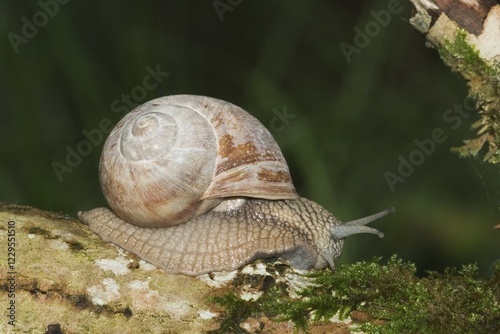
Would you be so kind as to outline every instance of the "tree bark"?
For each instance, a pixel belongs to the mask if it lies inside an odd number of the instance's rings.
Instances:
[[[201,332],[206,329],[218,328],[211,319],[213,306],[207,305],[206,296],[212,289],[199,278],[165,274],[151,265],[141,261],[136,257],[102,241],[83,224],[69,217],[26,207],[4,205],[0,210],[0,243],[2,247],[2,263],[0,267],[0,275],[3,279],[0,295],[2,311],[12,305],[8,315],[1,314],[0,333],[45,333],[60,327],[62,333],[136,333]]]
[[[0,203],[0,243],[2,251],[0,270],[0,306],[2,310],[0,321],[0,333],[191,333],[202,333],[219,328],[224,309],[209,301],[209,296],[218,296],[233,291],[243,298],[259,298],[264,281],[277,281],[289,285],[288,278],[298,279],[289,266],[281,263],[279,272],[271,268],[273,263],[254,263],[230,273],[216,273],[194,277],[182,275],[170,275],[143,261],[134,255],[103,241],[82,223],[66,215],[47,212],[29,207],[4,204]],[[239,319],[247,332],[271,333],[295,331],[292,322],[274,322],[259,314],[252,314],[246,319]],[[310,328],[320,328],[330,333],[348,333],[348,321],[335,321],[327,324],[312,324]],[[243,285],[235,289],[234,281],[252,281],[252,286]]]

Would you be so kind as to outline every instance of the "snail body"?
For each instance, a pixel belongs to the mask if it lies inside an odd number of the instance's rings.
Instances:
[[[80,220],[103,239],[129,251],[169,273],[197,275],[213,271],[233,270],[258,258],[282,257],[299,269],[334,267],[334,260],[341,254],[345,236],[357,233],[372,233],[383,237],[382,233],[365,225],[393,210],[389,209],[375,215],[343,224],[320,205],[298,196],[293,185],[286,162],[278,146],[268,131],[259,121],[239,107],[224,101],[202,96],[174,95],[152,100],[131,111],[117,124],[106,140],[100,162],[100,180],[104,195],[111,209],[99,208],[77,214]]]

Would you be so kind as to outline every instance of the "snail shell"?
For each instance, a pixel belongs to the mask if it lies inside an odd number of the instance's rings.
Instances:
[[[365,225],[394,210],[389,209],[369,217],[343,224],[325,209],[313,202],[298,196],[293,185],[286,162],[278,146],[267,129],[256,119],[242,109],[230,103],[209,97],[186,95],[178,95],[159,98],[143,104],[126,115],[111,132],[104,146],[100,162],[100,178],[102,190],[111,209],[101,208],[79,213],[79,218],[104,240],[111,242],[133,253],[170,273],[196,275],[212,271],[232,270],[257,258],[277,256],[288,260],[299,269],[334,267],[334,261],[341,253],[345,236],[358,233],[384,234]]]
[[[219,204],[223,198],[239,196],[269,199],[288,199],[298,197],[292,183],[287,164],[278,146],[268,131],[258,120],[235,105],[208,97],[183,95],[155,99],[140,106],[126,115],[111,132],[104,146],[100,162],[100,179],[105,198],[112,210],[122,219],[143,227],[161,227],[177,225],[203,213]]]

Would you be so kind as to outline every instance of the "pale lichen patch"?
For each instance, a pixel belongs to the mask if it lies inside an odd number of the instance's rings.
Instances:
[[[120,257],[118,257],[114,259],[100,259],[95,261],[96,264],[103,270],[110,270],[116,275],[124,275],[128,273],[130,271],[127,266],[130,261]]]
[[[198,313],[199,317],[204,320],[208,320],[213,318],[217,316],[217,314],[209,310],[199,310]]]
[[[118,283],[112,278],[104,278],[101,285],[97,285],[89,287],[87,291],[91,299],[94,304],[102,306],[114,301],[119,300],[121,296]]]
[[[54,240],[50,240],[49,243],[51,247],[57,250],[67,250],[69,247],[67,243],[61,240],[57,239],[52,239]]]
[[[130,290],[130,294],[132,301],[132,307],[134,311],[143,311],[153,309],[157,307],[161,304],[159,292],[149,287],[149,281],[134,280],[127,285]]]
[[[125,252],[120,249],[118,251],[119,255],[114,259],[99,259],[94,262],[103,270],[110,270],[116,275],[124,275],[130,272],[130,270],[128,267],[129,263],[133,261],[125,258]]]
[[[241,272],[242,274],[253,275],[269,275],[266,264],[261,262],[257,262],[259,263],[253,263],[242,268]]]
[[[192,310],[192,306],[184,299],[173,293],[171,294],[162,296],[162,305],[161,309],[171,316],[172,318],[177,319],[181,319],[185,318],[191,314]]]
[[[261,291],[245,291],[241,293],[240,297],[241,299],[246,301],[255,300],[259,299],[262,295],[264,293]]]
[[[222,287],[233,281],[233,280],[237,275],[238,271],[233,271],[229,272],[216,272],[209,274],[205,274],[197,276],[197,278],[208,285],[208,286],[216,288]]]
[[[134,311],[163,310],[173,318],[180,319],[184,318],[191,313],[191,308],[186,299],[178,297],[173,293],[165,293],[160,295],[158,291],[149,287],[150,281],[133,280],[127,285],[130,290],[130,294],[132,301],[132,308]]]
[[[149,289],[149,281],[145,281],[135,280],[133,281],[131,281],[128,285],[130,289],[134,290]]]

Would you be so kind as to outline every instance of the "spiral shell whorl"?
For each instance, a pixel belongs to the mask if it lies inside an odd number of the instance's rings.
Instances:
[[[124,117],[110,134],[104,146],[100,166],[101,185],[106,199],[113,211],[122,219],[143,227],[156,227],[178,225],[214,207],[225,197],[248,196],[272,199],[297,197],[284,159],[279,148],[268,131],[253,117],[238,107],[223,101],[206,97],[186,95],[160,97],[139,106]]]
[[[111,208],[123,219],[145,227],[168,226],[179,224],[197,214],[199,210],[206,211],[205,206],[214,207],[220,200],[202,202],[198,200],[209,186],[215,167],[215,139],[211,127],[206,124],[206,120],[193,110],[181,106],[173,105],[168,106],[158,105],[153,102],[145,104],[126,115],[111,133],[104,147],[100,165],[101,171],[101,184],[106,198]]]
[[[148,113],[138,115],[128,123],[122,133],[122,137],[120,141],[120,150],[124,158],[130,161],[150,161],[161,157],[167,155],[177,136],[177,125],[175,121],[171,116],[156,112],[146,112]],[[137,145],[137,141],[141,141],[141,145]],[[159,138],[161,141],[161,146],[158,140]]]

